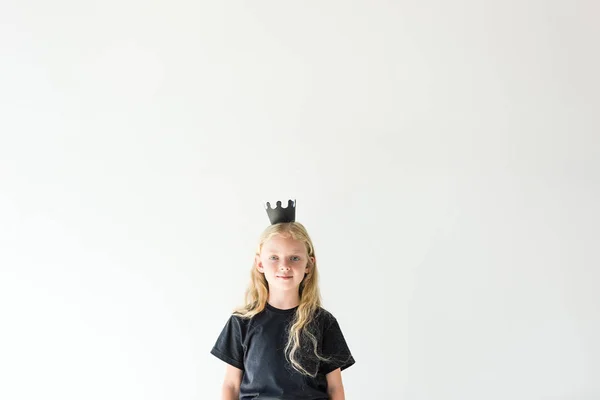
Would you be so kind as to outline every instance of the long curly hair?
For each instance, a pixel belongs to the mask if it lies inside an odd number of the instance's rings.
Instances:
[[[311,354],[314,360],[329,361],[318,353],[318,331],[311,329],[316,316],[321,306],[321,297],[318,282],[318,271],[315,256],[315,250],[311,239],[305,227],[300,222],[278,223],[268,226],[261,235],[256,251],[256,255],[260,255],[263,244],[276,235],[293,238],[304,243],[307,249],[309,269],[299,287],[300,302],[290,326],[288,339],[285,349],[286,358],[294,369],[304,375],[315,377],[318,371],[309,371],[309,366],[303,361],[306,354]],[[255,258],[251,271],[251,279],[245,295],[245,305],[235,310],[234,314],[244,318],[251,318],[265,309],[269,294],[268,283],[264,275],[258,271]]]

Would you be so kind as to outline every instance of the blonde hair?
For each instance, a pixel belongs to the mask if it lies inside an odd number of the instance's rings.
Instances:
[[[301,360],[302,350],[306,350],[310,346],[310,351],[316,360],[329,361],[329,359],[323,357],[317,352],[319,331],[311,331],[311,324],[320,310],[321,304],[321,297],[318,282],[318,273],[316,261],[311,258],[316,256],[313,243],[305,227],[299,222],[272,224],[264,230],[260,237],[256,252],[258,256],[264,244],[275,235],[290,236],[295,240],[301,241],[305,244],[308,256],[308,265],[309,269],[299,287],[300,302],[290,326],[288,339],[285,349],[285,356],[293,368],[302,374],[314,377],[318,371],[311,372],[307,370],[307,366]],[[244,306],[235,310],[234,314],[244,318],[251,318],[264,310],[268,299],[268,284],[263,273],[258,272],[256,260],[252,266],[250,283],[246,291]]]

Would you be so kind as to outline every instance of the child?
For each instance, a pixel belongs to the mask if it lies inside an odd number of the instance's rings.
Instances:
[[[266,208],[271,224],[261,235],[251,272],[251,281],[246,294],[246,305],[232,313],[210,353],[227,363],[222,390],[222,400],[330,400],[341,400],[345,399],[341,376],[341,372],[355,363],[337,321],[333,315],[321,307],[317,265],[313,244],[304,226],[295,220],[295,201],[289,200],[287,208],[282,208],[280,200],[274,209],[267,203]]]

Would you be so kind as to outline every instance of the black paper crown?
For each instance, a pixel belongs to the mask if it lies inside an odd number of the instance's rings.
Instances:
[[[288,200],[288,204],[286,208],[282,208],[282,202],[277,200],[276,204],[276,208],[272,208],[270,202],[267,202],[265,206],[269,219],[272,225],[280,223],[293,222],[295,221],[296,201],[294,200]]]

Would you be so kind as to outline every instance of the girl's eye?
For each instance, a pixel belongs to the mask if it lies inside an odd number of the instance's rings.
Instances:
[[[292,256],[291,255],[290,260],[295,261],[300,261],[301,258],[298,256]],[[271,260],[277,260],[278,258],[277,256],[273,255],[268,258]]]

